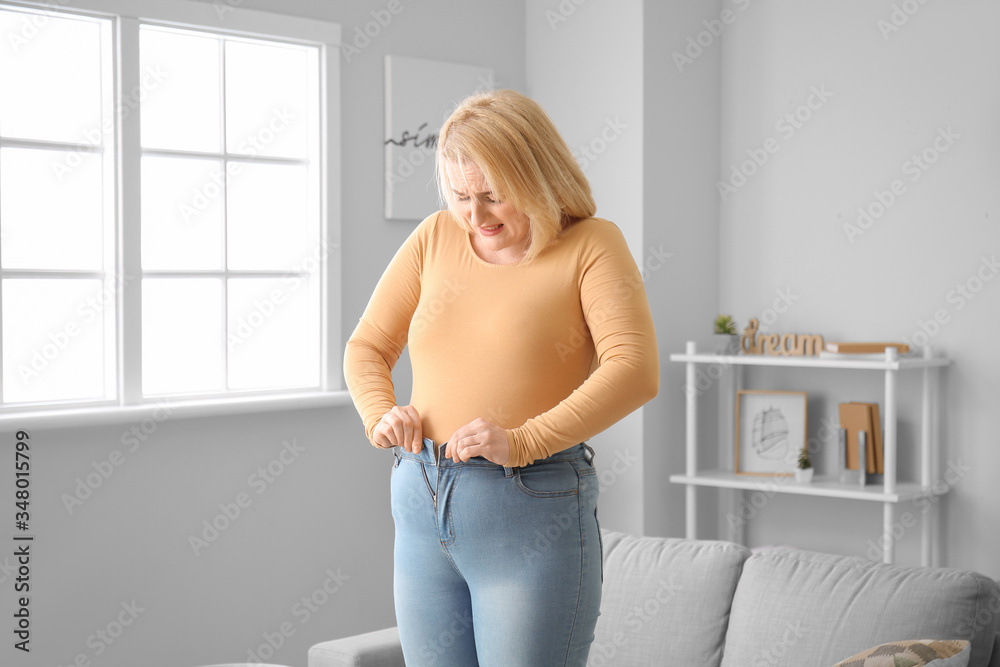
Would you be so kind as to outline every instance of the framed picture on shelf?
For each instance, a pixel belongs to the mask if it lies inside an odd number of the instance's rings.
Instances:
[[[736,407],[736,435],[735,470],[737,474],[778,475],[793,475],[797,465],[798,455],[807,442],[807,396],[805,392],[740,390],[737,394]]]

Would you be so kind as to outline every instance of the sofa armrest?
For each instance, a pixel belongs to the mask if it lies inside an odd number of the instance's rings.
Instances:
[[[321,643],[312,646],[308,653],[308,667],[405,667],[405,665],[397,628],[394,627]]]
[[[994,636],[993,649],[988,666],[989,667],[1000,667],[1000,632]]]

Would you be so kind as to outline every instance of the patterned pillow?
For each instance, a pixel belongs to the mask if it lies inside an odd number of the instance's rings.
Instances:
[[[969,641],[959,640],[944,641],[940,640],[904,640],[902,641],[889,643],[868,649],[839,663],[835,667],[966,667],[971,653]]]

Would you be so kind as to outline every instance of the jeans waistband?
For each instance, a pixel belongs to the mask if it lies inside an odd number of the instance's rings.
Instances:
[[[393,448],[394,455],[398,464],[399,459],[410,459],[441,467],[477,466],[486,467],[503,467],[508,477],[514,468],[494,463],[480,456],[473,457],[467,461],[457,463],[445,455],[446,443],[437,444],[429,438],[423,438],[423,447],[418,454],[411,453],[398,446]],[[537,460],[529,466],[535,466],[562,461],[585,460],[591,463],[596,453],[588,444],[584,442],[555,453],[546,458]]]

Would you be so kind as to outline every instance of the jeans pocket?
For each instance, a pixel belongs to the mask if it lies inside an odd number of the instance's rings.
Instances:
[[[515,480],[518,488],[524,493],[532,497],[543,498],[565,497],[579,494],[580,479],[576,467],[569,461],[556,461],[537,465],[532,465],[515,468]]]

